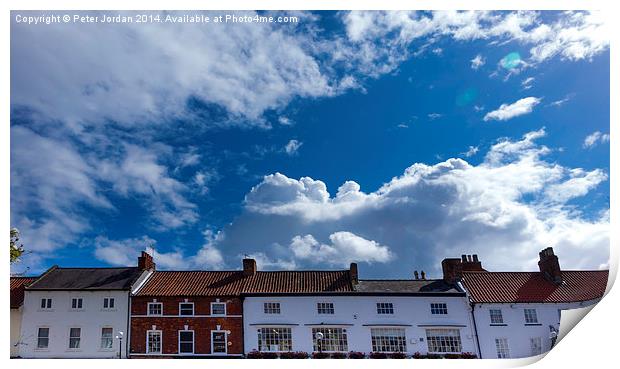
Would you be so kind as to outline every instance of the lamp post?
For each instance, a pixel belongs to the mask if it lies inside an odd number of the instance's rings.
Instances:
[[[322,340],[324,337],[323,333],[322,332],[318,332],[315,334],[315,338],[316,338],[319,351],[319,353],[322,353]]]
[[[119,331],[115,338],[119,340],[119,359],[122,359],[122,342],[124,333],[121,331]]]

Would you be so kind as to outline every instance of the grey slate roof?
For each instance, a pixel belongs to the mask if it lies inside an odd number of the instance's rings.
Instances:
[[[463,293],[455,285],[449,284],[440,279],[436,280],[421,280],[360,280],[354,289],[358,292],[369,293],[454,293]]]
[[[28,290],[129,290],[133,284],[143,271],[136,267],[114,268],[66,268],[52,267],[36,281],[26,288]]]

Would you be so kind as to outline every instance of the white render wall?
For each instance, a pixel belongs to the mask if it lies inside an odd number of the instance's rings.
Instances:
[[[10,308],[10,342],[11,346],[10,351],[10,357],[14,357],[18,356],[18,351],[19,345],[17,345],[20,340],[20,334],[22,318],[22,307],[17,308],[19,309]]]
[[[21,343],[19,347],[19,356],[26,358],[111,358],[118,357],[119,347],[119,341],[114,338],[112,349],[101,349],[101,331],[104,326],[113,328],[113,338],[120,331],[124,332],[123,345],[123,355],[127,354],[126,349],[128,306],[129,291],[26,291],[24,300],[21,333]],[[41,350],[37,349],[37,335],[39,327],[49,327],[49,349]],[[69,349],[69,331],[72,327],[81,329],[81,340],[79,349]],[[115,299],[115,309],[103,309],[103,301],[104,297],[111,297]],[[41,298],[52,298],[52,309],[48,311],[40,308]],[[71,309],[71,302],[74,297],[83,299],[83,308],[79,310]]]
[[[560,325],[560,310],[574,309],[594,304],[598,300],[580,303],[566,303],[558,304],[554,303],[502,304],[477,304],[475,308],[475,317],[482,359],[490,359],[497,358],[497,352],[495,338],[507,338],[511,358],[522,358],[532,356],[532,351],[530,338],[540,337],[542,342],[542,352],[545,353],[551,349],[550,326],[558,330]],[[490,318],[489,309],[501,309],[504,322],[503,326],[492,326]],[[526,325],[524,314],[525,308],[536,309],[539,325]]]
[[[471,315],[465,297],[390,296],[304,296],[262,297],[246,297],[244,301],[244,347],[246,353],[258,349],[257,329],[263,324],[299,324],[292,327],[292,351],[313,352],[312,326],[306,325],[323,323],[327,326],[337,327],[341,324],[352,324],[352,326],[341,326],[347,329],[348,350],[370,353],[372,349],[370,326],[364,324],[376,324],[391,325],[395,324],[410,325],[404,327],[407,341],[407,353],[410,355],[416,352],[427,354],[426,330],[418,325],[432,325],[445,326],[452,325],[465,327],[456,327],[460,332],[463,352],[477,353],[475,340],[471,323]],[[394,316],[378,315],[376,311],[376,302],[392,302],[394,306]],[[318,315],[316,306],[317,302],[333,302],[335,310],[334,315]],[[431,315],[430,302],[437,303],[447,303],[448,315]],[[264,314],[263,302],[280,302],[281,314]]]

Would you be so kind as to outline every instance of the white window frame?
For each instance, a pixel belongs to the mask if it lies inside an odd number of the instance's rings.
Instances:
[[[103,302],[103,309],[106,310],[115,310],[116,308],[116,302],[114,297],[104,297]],[[113,306],[109,306],[111,302]],[[106,308],[106,301],[108,306]]]
[[[194,316],[195,314],[195,307],[194,302],[180,302],[178,306],[178,316]],[[192,307],[192,314],[190,315],[185,314],[181,314],[181,305],[191,305]]]
[[[276,301],[265,301],[267,302],[263,302],[263,314],[270,315],[280,315],[281,313],[281,303]],[[276,310],[275,306],[277,306],[277,312],[274,311]]]
[[[395,313],[394,305],[393,302],[387,301],[378,301],[380,302],[376,302],[376,314],[380,316],[393,316]],[[383,311],[385,312],[380,312]]]
[[[497,358],[502,359],[511,357],[510,352],[510,347],[508,338],[504,337],[498,337],[500,338],[495,338],[495,342],[496,352]]]
[[[427,349],[429,353],[443,354],[447,354],[462,353],[463,347],[463,341],[460,329],[454,328],[429,328],[425,330],[425,336],[427,343]],[[461,351],[432,351],[429,342],[433,342],[433,345],[435,345],[435,340],[432,340],[431,337],[442,337],[454,338],[458,337],[458,344]],[[449,347],[449,344],[443,344],[447,340],[444,338],[443,343],[440,339],[439,346],[442,347]],[[429,336],[429,333],[435,332],[439,332],[441,331],[445,332],[443,335],[439,334]],[[455,332],[457,333],[457,335],[451,334]]]
[[[39,309],[42,310],[52,310],[53,306],[52,302],[52,298],[41,298],[41,302],[45,301],[44,305],[46,306],[42,307],[40,306],[42,305],[39,305]]]
[[[210,305],[210,310],[211,316],[226,316],[227,314],[227,304],[224,302],[211,302]],[[222,305],[224,306],[224,310],[223,314],[214,314],[213,311],[214,311],[213,306],[216,305]]]
[[[537,310],[534,308],[525,308],[523,309],[524,315],[525,324],[539,324],[538,318],[537,315]],[[532,317],[534,318],[532,321]]]
[[[490,308],[489,310],[489,314],[490,324],[494,325],[505,324],[504,321],[503,316],[503,312],[501,308]],[[499,317],[499,321],[494,321],[494,316],[495,318]],[[499,312],[499,316],[498,314],[493,314],[494,311]]]
[[[163,303],[161,302],[148,302],[147,305],[147,316],[162,316],[163,314]],[[153,305],[159,305],[160,314],[151,314],[151,309],[149,308]]]
[[[448,308],[447,303],[443,302],[431,302],[430,305],[430,309],[431,315],[436,316],[444,316],[448,315]]]
[[[71,310],[82,310],[84,305],[82,297],[72,297],[71,302]],[[74,301],[75,303],[75,308],[74,305]]]
[[[406,329],[402,327],[374,327],[370,329],[371,347],[374,352],[384,352],[388,353],[397,352],[407,352],[407,336]],[[376,342],[379,337],[387,337],[389,342],[390,337],[394,338],[399,337],[397,338],[403,342],[396,343],[397,346],[401,346],[402,350],[393,351],[387,350],[377,350],[379,345],[383,346],[388,345],[384,342],[373,343],[373,337]],[[390,334],[390,332],[399,332],[398,337],[394,334]],[[395,346],[390,344],[388,346]],[[384,338],[383,341],[387,341]],[[399,334],[402,332],[402,335]]]
[[[316,303],[316,309],[317,315],[334,315],[335,313],[335,305],[333,302],[327,301],[320,301]]]
[[[321,351],[326,352],[349,352],[348,345],[348,330],[344,327],[312,327],[311,332],[312,336],[313,348],[314,351],[318,351],[318,343],[316,337],[316,333],[321,332],[324,338],[321,343]],[[333,347],[326,347],[325,342],[329,340],[331,343],[336,342],[334,346],[340,346],[340,342],[343,342],[344,350],[332,350]],[[329,337],[332,332],[329,330],[339,330],[340,334],[335,337]]]
[[[292,351],[294,347],[293,334],[291,327],[279,326],[272,326],[268,327],[259,327],[257,330],[257,334],[258,350],[262,352],[287,352]],[[290,345],[290,350],[285,351],[281,350],[271,350],[270,346],[268,350],[263,350],[261,345],[261,341],[265,341],[265,336],[260,332],[265,329],[270,330],[287,330],[289,335]],[[277,346],[282,346],[281,343]]]
[[[35,350],[44,351],[49,350],[50,338],[50,334],[51,330],[49,326],[41,326],[37,327],[37,338]],[[44,347],[39,347],[39,340],[43,338],[47,338],[47,345]],[[40,330],[42,329],[47,329],[47,337],[44,337],[40,336]]]
[[[152,329],[146,331],[146,340],[145,353],[148,354],[162,354],[163,352],[163,335],[162,330]],[[150,351],[149,339],[149,335],[150,333],[154,333],[159,335],[159,351]]]
[[[70,327],[69,329],[69,333],[68,350],[72,350],[74,351],[81,350],[81,336],[82,338],[81,332],[82,334],[82,328],[80,327]],[[71,347],[71,340],[76,338],[78,339],[78,343],[77,347]],[[79,331],[79,336],[71,336],[71,331],[74,329],[78,329]]]
[[[100,350],[105,351],[114,350],[114,328],[110,326],[103,326],[101,327],[100,346]],[[111,336],[108,338],[111,340],[112,344],[108,347],[104,347],[103,344],[104,337],[103,336],[103,330],[106,329],[110,329],[111,331]]]
[[[183,330],[179,330],[177,335],[178,345],[178,349],[177,351],[179,355],[194,355],[195,353],[195,339],[196,339],[194,330],[184,329]],[[192,334],[192,351],[190,352],[181,352],[181,333],[185,333],[183,332],[191,332]],[[184,341],[185,344],[188,341]]]
[[[211,330],[210,342],[211,344],[211,354],[216,355],[227,355],[228,353],[228,335],[227,331],[223,330]],[[214,350],[214,342],[213,337],[214,333],[223,333],[225,338],[224,342],[225,352],[221,353],[222,352],[215,353]]]

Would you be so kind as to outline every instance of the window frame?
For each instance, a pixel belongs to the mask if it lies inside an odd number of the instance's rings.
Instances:
[[[81,327],[70,327],[69,330],[69,343],[68,350],[72,350],[76,351],[77,350],[81,350]],[[74,329],[78,330],[79,334],[78,336],[72,336],[73,331]],[[77,338],[77,345],[76,347],[72,347],[72,340],[76,340]]]
[[[263,302],[263,314],[270,315],[280,315],[281,313],[281,304],[280,302],[272,301],[265,301],[267,302]],[[268,305],[270,306],[268,309]],[[277,306],[277,308],[274,307]]]
[[[346,327],[311,327],[312,341],[313,345],[313,349],[315,352],[319,351],[318,347],[318,343],[316,337],[316,333],[321,332],[324,337],[322,341],[321,348],[321,352],[349,352],[348,345],[348,332]],[[329,339],[331,346],[338,346],[338,348],[343,348],[343,350],[334,350],[326,348],[324,343],[333,332],[325,332],[329,330],[339,330],[340,334],[335,337],[330,337]],[[336,344],[334,345],[334,341]]]
[[[543,352],[543,341],[542,337],[538,336],[536,337],[530,337],[530,343],[531,355],[533,356],[537,356],[542,354]],[[538,340],[538,352],[534,352],[535,347],[534,342]]]
[[[524,315],[524,320],[526,325],[536,325],[540,324],[538,320],[537,312],[536,308],[525,308],[523,309]],[[533,320],[531,319],[534,318]]]
[[[291,327],[275,326],[273,327],[259,327],[257,330],[257,343],[258,351],[263,352],[291,352],[293,349],[293,338],[292,331]],[[279,339],[278,346],[278,350],[271,350],[271,346],[264,346],[269,348],[267,350],[263,350],[263,345],[260,344],[264,341],[270,342],[267,336],[267,339],[263,333],[263,330],[269,330],[273,331],[278,330],[287,332],[288,343],[289,345],[288,350],[281,350],[282,346],[282,342],[280,337],[280,333],[276,333]]]
[[[49,350],[50,335],[50,331],[51,331],[49,326],[40,326],[38,327],[37,328],[37,344],[35,348],[35,350],[44,351]],[[40,347],[40,340],[43,339],[47,340],[46,346],[44,347]],[[47,330],[47,336],[45,337],[41,336],[41,330],[43,329]]]
[[[376,302],[376,314],[380,316],[393,316],[395,313],[394,305],[393,302],[387,301],[378,301],[380,302]]]
[[[147,316],[163,316],[163,303],[161,302],[148,302],[147,305]],[[158,305],[159,307],[159,314],[151,314],[151,308],[152,304],[153,306]]]
[[[195,331],[193,330],[187,329],[178,330],[178,332],[177,336],[178,346],[177,351],[179,355],[194,355],[195,353]],[[186,332],[191,332],[192,336],[192,342],[191,340],[192,346],[192,351],[190,352],[181,352],[181,343],[182,345],[181,338],[181,334],[184,333],[188,333]],[[188,341],[184,341],[182,342],[186,344],[190,342]]]
[[[403,327],[374,327],[370,329],[371,347],[373,352],[380,352],[389,353],[400,352],[407,353],[407,338],[406,329]],[[388,346],[391,348],[398,345],[400,350],[379,350],[380,346]],[[394,335],[389,335],[388,332],[397,332],[395,331],[402,332],[402,336],[399,334],[398,336]],[[397,341],[399,342],[388,342],[391,340]],[[379,334],[380,330],[383,334]],[[382,338],[379,343],[380,336]]]
[[[440,354],[446,354],[463,353],[463,341],[461,335],[461,330],[456,328],[426,328],[425,331],[425,337],[427,344],[427,350],[429,353]],[[431,341],[434,348],[442,348],[446,347],[451,348],[454,346],[454,342],[448,342],[453,340],[456,341],[456,345],[459,350],[455,351],[443,351],[431,350]],[[444,334],[429,335],[429,333],[434,332],[439,332],[444,331]],[[456,335],[450,333],[453,333],[456,332]]]
[[[106,351],[113,350],[114,348],[114,328],[110,326],[103,326],[101,327],[100,346],[99,350]],[[103,345],[104,339],[109,340],[110,344],[110,346],[108,347],[104,347]],[[110,335],[108,339],[108,337],[104,337],[104,330],[106,330],[107,329],[111,330],[110,331]]]
[[[447,303],[443,302],[431,302],[430,305],[430,309],[431,315],[436,316],[444,316],[448,315],[448,308]]]
[[[210,342],[211,350],[211,354],[216,355],[227,355],[228,353],[228,334],[226,330],[223,330],[219,329],[221,330],[211,330]],[[216,333],[223,333],[224,335],[224,345],[225,351],[223,352],[214,352],[214,342],[213,335]]]
[[[154,355],[163,353],[163,335],[162,330],[155,329],[151,329],[146,331],[146,340],[145,353],[148,354]],[[159,336],[159,351],[153,352],[155,351],[150,351],[149,339],[151,333],[156,334]]]
[[[40,310],[52,310],[52,298],[41,298]]]
[[[504,337],[496,337],[495,339],[496,355],[498,359],[506,359],[511,358],[509,341],[508,338]]]
[[[195,307],[194,302],[180,302],[178,306],[179,306],[178,312],[178,316],[194,316],[195,314]],[[191,305],[192,313],[190,314],[182,314],[182,310],[184,310],[181,306],[183,305]]]
[[[218,317],[227,315],[227,304],[224,302],[211,302],[210,305],[210,315],[213,316],[218,316]],[[214,305],[223,305],[224,309],[223,308],[224,312],[221,314],[214,314]]]
[[[490,324],[493,325],[506,325],[503,318],[503,312],[501,308],[490,308],[489,310],[489,314]],[[499,316],[499,321],[494,321],[494,318],[498,318]],[[492,312],[499,312],[499,314],[495,314]]]
[[[83,308],[83,298],[81,297],[72,297],[71,300],[71,310],[82,310]]]
[[[335,306],[334,302],[326,301],[320,301],[316,303],[316,311],[317,315],[335,315]]]
[[[115,298],[113,297],[104,297],[103,302],[103,309],[106,310],[114,310],[116,309],[115,302]],[[107,303],[107,307],[106,305]]]

